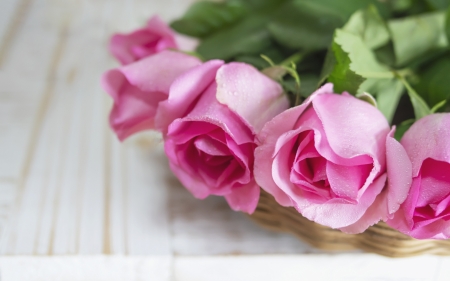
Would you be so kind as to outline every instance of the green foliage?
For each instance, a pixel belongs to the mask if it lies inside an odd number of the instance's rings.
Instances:
[[[332,7],[321,4],[322,1],[297,1],[288,2],[284,5],[280,9],[271,22],[268,27],[273,37],[281,44],[290,48],[311,50],[326,49],[331,41],[333,32],[336,28],[342,26],[345,22],[346,18],[337,10]]]
[[[171,25],[172,28],[178,32],[190,36],[202,38],[207,36],[217,31],[226,26],[228,26],[240,19],[246,14],[248,13],[248,9],[244,4],[239,1],[230,1],[221,3],[207,2],[198,2],[192,5],[181,19],[174,21]]]
[[[445,27],[445,32],[447,37],[447,41],[450,42],[450,6],[447,10],[446,14]]]
[[[434,106],[444,100],[450,100],[450,85],[449,81],[450,75],[450,55],[446,55],[437,59],[421,71],[418,76],[419,80],[415,87],[420,95],[427,101],[429,105]]]
[[[333,43],[331,49],[331,54],[328,55],[325,65],[324,76],[328,71],[328,81],[334,84],[336,92],[348,91],[353,94],[356,94],[361,84],[368,78],[391,78],[394,76],[387,67],[378,62],[374,54],[364,42],[361,37],[347,31],[337,29],[335,34]]]
[[[366,45],[371,49],[376,49],[388,43],[390,39],[390,35],[386,24],[383,19],[379,14],[375,6],[370,5],[369,8],[355,12],[350,18],[343,28],[343,30],[350,32],[361,37]]]
[[[441,48],[445,48],[448,46],[448,42],[444,32],[445,14],[444,12],[436,12],[432,13],[424,14],[389,21],[388,25],[392,35],[392,39],[396,58],[396,66],[402,66],[422,56]]]
[[[414,119],[410,119],[408,120],[407,120],[398,125],[396,129],[395,136],[394,136],[397,141],[400,141],[401,139],[408,129],[412,126],[415,121]]]
[[[375,95],[377,100],[378,108],[383,114],[390,123],[392,122],[394,115],[398,105],[400,99],[403,94],[405,89],[401,81],[395,78],[387,79],[376,79],[372,78],[366,80],[361,86],[359,90],[361,92],[367,92]]]
[[[229,60],[234,57],[239,55],[250,54],[257,55],[270,47],[272,43],[270,35],[265,25],[268,20],[268,15],[262,14],[246,18],[234,25],[223,29],[219,32],[212,35],[202,41],[197,50],[205,59],[218,59]]]

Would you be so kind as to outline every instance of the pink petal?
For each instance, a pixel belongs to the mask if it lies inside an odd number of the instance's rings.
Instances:
[[[253,133],[259,132],[265,123],[289,107],[289,102],[280,85],[276,82],[264,75],[252,66],[242,63],[229,63],[218,70],[216,78],[217,86],[217,100],[221,103],[226,105],[235,113],[251,128]]]
[[[171,28],[157,15],[156,15],[149,19],[147,23],[147,30],[148,30],[152,33],[161,37],[163,37],[174,38],[175,34]],[[173,48],[177,48],[175,44]]]
[[[407,152],[412,163],[413,175],[415,177],[419,174],[422,163],[426,158],[431,158],[440,161],[450,163],[450,142],[448,141],[450,138],[450,113],[441,113],[429,115],[415,122],[411,127],[404,135],[401,141],[401,143]]]
[[[296,209],[305,217],[320,224],[334,228],[344,229],[346,227],[356,224],[361,224],[361,226],[356,225],[355,228],[361,229],[367,226],[367,227],[379,221],[380,217],[371,215],[368,214],[365,219],[361,220],[369,208],[374,202],[377,196],[381,193],[386,181],[386,174],[383,174],[373,182],[359,200],[357,204],[328,203],[322,204],[315,204],[306,199],[300,197],[295,199],[296,205]]]
[[[164,135],[167,134],[168,127],[175,119],[184,117],[193,106],[196,100],[214,81],[217,71],[225,62],[218,60],[212,60],[194,68],[180,76],[173,84],[170,89],[168,100],[160,103],[155,119],[155,124],[158,129],[162,131]]]
[[[260,194],[260,187],[255,183],[253,182],[245,186],[234,189],[230,194],[225,196],[226,199],[231,208],[236,211],[241,211],[250,214],[252,214],[256,209]]]
[[[240,120],[236,115],[229,110],[227,106],[219,103],[216,99],[216,85],[214,81],[209,87],[201,96],[196,104],[186,117],[176,120],[169,127],[168,135],[176,135],[175,130],[184,122],[207,122],[215,125],[219,127],[235,141],[238,145],[246,143],[253,143],[254,138],[249,129]]]
[[[175,41],[174,32],[157,16],[150,19],[146,27],[138,29],[128,34],[116,34],[112,36],[109,46],[110,52],[124,65],[128,64],[169,48],[177,49],[177,45]]]
[[[386,137],[389,132],[389,124],[381,112],[371,105],[352,96],[325,94],[317,97],[313,102],[313,107],[323,124],[329,145],[335,153],[344,158],[353,158],[360,155],[370,155],[374,160],[374,165],[379,167],[378,170],[384,170],[385,157],[385,147]]]
[[[406,199],[410,190],[412,182],[412,164],[403,146],[393,138],[394,128],[387,137],[386,140],[386,156],[388,180],[387,189],[387,208],[390,218],[400,207],[400,206]],[[386,221],[386,217],[382,219]]]
[[[126,66],[106,72],[102,78],[102,85],[104,89],[114,100],[114,105],[110,117],[111,126],[121,140],[141,130],[154,128],[154,119],[159,103],[167,98],[170,86],[177,76],[191,68],[201,63],[197,58],[176,52],[166,51]]]
[[[256,138],[258,144],[260,144],[255,151],[255,162],[254,173],[256,182],[267,192],[274,196],[275,200],[282,206],[292,206],[293,203],[288,195],[278,187],[273,178],[272,173],[272,165],[273,157],[278,150],[276,147],[279,137],[289,131],[294,130],[298,119],[309,105],[314,98],[325,93],[333,93],[333,85],[329,83],[323,86],[312,95],[302,104],[296,107],[290,108],[276,116],[265,124],[263,128],[258,134]],[[298,132],[294,132],[294,134],[298,134]]]
[[[388,192],[386,187],[376,198],[375,200],[364,213],[364,214],[359,220],[352,224],[348,226],[339,229],[342,231],[349,234],[356,234],[364,232],[367,228],[377,223],[382,219],[388,217],[388,209],[386,208],[386,204]]]
[[[333,162],[328,161],[326,167],[326,172],[327,176],[330,186],[333,191],[338,197],[347,199],[355,203],[358,197],[358,190],[364,186],[372,169],[372,165],[368,164],[364,165],[347,166],[334,164]],[[367,184],[371,184],[371,182]]]

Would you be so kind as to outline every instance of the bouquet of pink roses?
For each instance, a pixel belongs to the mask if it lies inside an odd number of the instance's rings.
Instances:
[[[295,208],[302,216],[317,223],[348,233],[362,233],[369,227],[381,221],[409,236],[420,239],[450,239],[450,92],[450,12],[448,0],[351,0],[345,1],[323,0],[230,0],[223,2],[200,2],[193,4],[183,17],[167,25],[155,16],[143,27],[131,33],[113,35],[109,50],[123,65],[105,73],[101,84],[114,101],[109,123],[121,141],[142,130],[156,130],[162,133],[165,151],[174,174],[195,197],[202,199],[210,195],[223,196],[233,210],[251,213],[257,208],[261,189],[272,195],[279,205]],[[198,38],[199,43],[195,51],[179,48],[176,32]]]

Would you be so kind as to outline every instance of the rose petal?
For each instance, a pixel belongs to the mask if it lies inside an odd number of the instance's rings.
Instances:
[[[179,53],[169,51],[165,51],[140,61],[120,68],[111,70],[105,73],[102,78],[102,85],[104,89],[114,100],[114,105],[110,115],[110,123],[120,140],[124,140],[129,136],[139,131],[154,128],[154,118],[159,103],[167,98],[168,91],[171,84],[177,76],[191,68],[201,63],[197,58]],[[176,66],[171,65],[177,62]]]
[[[446,113],[435,114],[429,115],[416,121],[404,135],[401,141],[401,143],[407,152],[412,163],[413,175],[415,177],[419,174],[422,163],[425,159],[429,158],[450,163],[450,142],[448,141],[450,138],[450,114]]]
[[[297,203],[295,207],[305,217],[320,224],[335,228],[343,229],[354,224],[355,229],[361,229],[367,226],[367,227],[377,222],[380,218],[369,214],[362,220],[361,220],[368,209],[373,203],[384,187],[386,180],[386,174],[383,174],[373,182],[359,200],[357,204],[352,204],[332,203],[332,199],[325,204],[313,204],[308,200],[300,197],[293,200]]]
[[[292,202],[289,196],[278,187],[273,178],[272,173],[272,161],[274,154],[276,154],[278,150],[276,147],[278,138],[287,132],[293,130],[298,119],[305,110],[310,104],[312,100],[319,95],[333,92],[333,85],[329,83],[323,86],[307,99],[303,104],[286,110],[267,122],[259,133],[256,138],[258,144],[260,144],[255,151],[255,162],[254,173],[256,182],[266,191],[273,196],[278,203],[283,206],[292,206]],[[295,136],[298,132],[291,133]]]
[[[370,206],[364,213],[364,214],[359,220],[352,224],[348,226],[339,229],[342,231],[349,234],[356,234],[364,232],[367,228],[377,223],[382,219],[388,217],[388,210],[386,207],[386,203],[388,195],[388,191],[386,187],[376,198],[374,202]],[[384,184],[381,176],[374,184]]]
[[[260,72],[255,68],[247,64],[234,62],[225,65],[218,70],[216,78],[217,86],[217,100],[221,103],[226,105],[247,124],[254,134],[260,131],[265,123],[281,112],[285,110],[289,107],[289,102],[280,85]]]
[[[256,209],[260,194],[260,187],[255,183],[253,182],[245,186],[234,189],[231,193],[225,196],[226,199],[231,208],[236,211],[240,211],[252,214]]]
[[[173,31],[157,16],[155,16],[149,20],[146,27],[134,31],[128,34],[115,34],[111,39],[109,46],[110,52],[124,65],[129,64],[142,58],[162,51],[169,48],[177,49]]]
[[[386,198],[387,199],[386,206],[390,217],[399,209],[401,204],[406,200],[412,183],[412,164],[405,150],[401,144],[394,139],[395,127],[389,134],[386,139],[386,156],[388,180],[387,187],[388,190]],[[386,221],[387,217],[382,219]]]
[[[219,60],[213,60],[193,68],[180,76],[171,86],[168,98],[166,101],[160,103],[155,119],[155,126],[166,135],[169,124],[173,122],[176,118],[184,117],[193,106],[193,105],[196,100],[214,81],[217,70],[225,63]]]

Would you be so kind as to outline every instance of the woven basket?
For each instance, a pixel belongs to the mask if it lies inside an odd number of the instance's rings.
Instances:
[[[405,257],[423,254],[450,255],[450,240],[417,240],[401,233],[391,228],[382,222],[370,227],[363,233],[354,235],[346,234],[338,230],[317,224],[305,218],[297,212],[294,208],[280,206],[271,195],[262,190],[260,200],[256,210],[250,217],[259,224],[267,228],[278,231],[289,232],[297,236],[302,240],[317,248],[325,250],[351,250],[358,249],[390,257]]]

